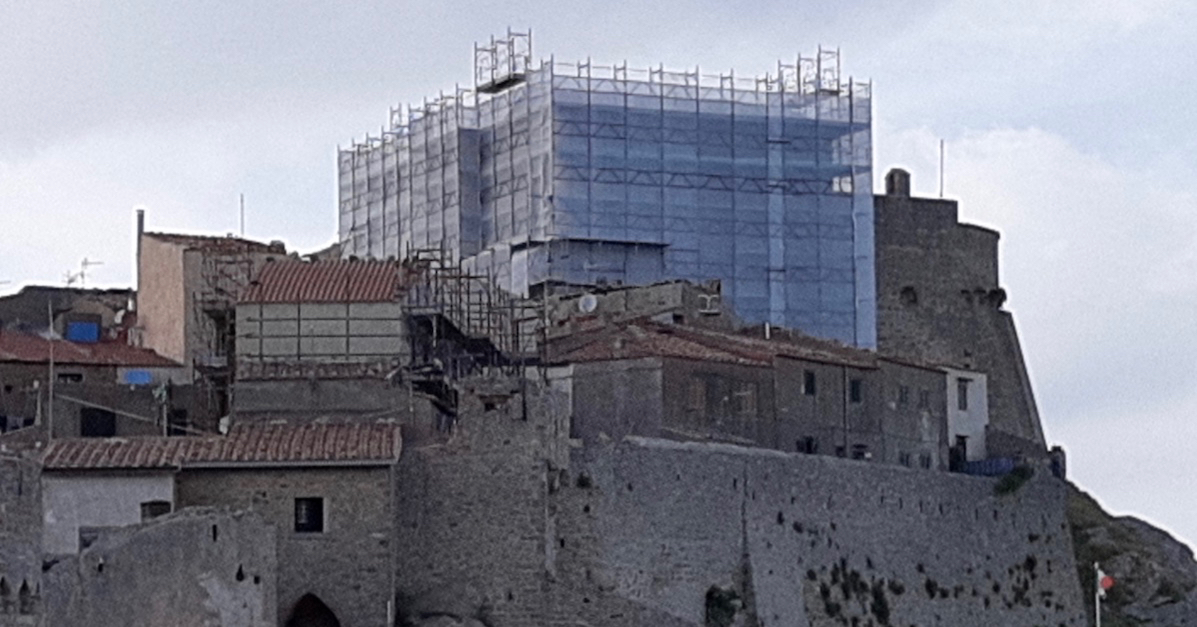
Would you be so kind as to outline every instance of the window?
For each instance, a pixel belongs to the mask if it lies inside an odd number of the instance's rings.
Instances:
[[[918,408],[923,409],[929,409],[930,405],[930,391],[926,389],[921,389],[919,392]]]
[[[899,452],[899,463],[904,466],[909,467],[911,464],[911,456],[909,452]]]
[[[687,409],[698,411],[705,411],[706,402],[706,389],[705,382],[699,378],[691,378],[688,385],[687,405]]]
[[[82,383],[84,378],[83,373],[60,372],[56,374],[56,379],[57,383],[63,384]]]
[[[962,411],[967,411],[969,407],[968,400],[969,386],[970,380],[965,378],[957,378],[956,382],[957,388],[957,401],[958,409]]]
[[[861,403],[863,395],[862,386],[862,380],[858,379],[851,379],[849,383],[849,393],[850,401],[854,403]]]
[[[322,533],[324,529],[324,505],[323,498],[315,497],[295,498],[294,523],[295,533]]]
[[[846,456],[846,451],[845,446],[841,445],[837,445],[835,448],[835,455],[842,458]]]
[[[801,439],[796,441],[796,446],[797,452],[808,454],[818,454],[818,442],[816,438],[811,436],[806,436]]]
[[[931,454],[924,453],[919,455],[919,463],[921,468],[926,469],[931,469]]]
[[[805,395],[812,396],[816,395],[816,380],[815,373],[810,370],[804,371],[803,388],[803,392]]]
[[[872,457],[868,450],[868,446],[864,444],[855,444],[852,446],[851,457],[855,460],[868,460]]]
[[[171,409],[168,415],[168,423],[167,436],[179,436],[186,435],[189,427],[188,414],[187,409]]]
[[[757,387],[755,383],[747,382],[736,382],[734,394],[736,401],[736,410],[738,415],[745,416],[755,416],[757,412],[757,404],[756,399]]]
[[[909,403],[910,389],[908,386],[903,385],[899,386],[898,395],[898,405],[901,407],[907,407]]]
[[[168,501],[147,501],[140,504],[141,516],[141,520],[144,522],[170,513],[172,509],[172,504]]]
[[[106,410],[91,408],[81,408],[80,413],[80,436],[85,437],[112,437],[116,435],[116,421],[114,413]]]

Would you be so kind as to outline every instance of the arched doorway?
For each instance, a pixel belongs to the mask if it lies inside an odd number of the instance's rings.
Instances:
[[[293,607],[284,627],[342,627],[335,614],[316,596],[309,593],[300,598]]]

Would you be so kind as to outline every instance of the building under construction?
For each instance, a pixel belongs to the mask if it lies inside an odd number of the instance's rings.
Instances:
[[[420,249],[440,249],[446,259],[517,294],[532,295],[604,285],[644,284],[671,279],[718,281],[724,297],[745,321],[783,325],[862,347],[876,346],[870,85],[842,77],[838,51],[820,49],[758,77],[611,66],[544,60],[533,64],[530,33],[512,33],[475,48],[473,85],[416,106],[394,109],[384,131],[339,151],[340,241],[344,257],[407,258]]]

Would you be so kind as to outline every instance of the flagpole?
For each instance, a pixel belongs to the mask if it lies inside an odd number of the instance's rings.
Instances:
[[[1101,627],[1101,612],[1100,608],[1101,592],[1101,583],[1100,568],[1097,562],[1094,562],[1094,576],[1095,586],[1094,595],[1095,617],[1095,627]]]

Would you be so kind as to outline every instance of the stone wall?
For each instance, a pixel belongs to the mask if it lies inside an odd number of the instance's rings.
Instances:
[[[1038,476],[1012,494],[996,497],[993,480],[813,456],[792,455],[723,445],[632,439],[622,445],[575,451],[568,480],[555,500],[558,577],[587,589],[663,610],[684,624],[699,625],[711,609],[707,593],[717,588],[726,609],[736,597],[760,625],[1029,625],[1084,625],[1085,621],[1065,512],[1064,483]]]
[[[994,428],[1044,446],[1042,429],[1012,316],[1002,308],[1006,295],[998,282],[998,232],[958,222],[956,201],[919,198],[893,193],[875,198],[878,323],[878,349],[883,353],[983,372],[988,375],[990,419]]]
[[[394,586],[392,579],[393,529],[396,515],[391,506],[393,478],[389,467],[331,467],[236,470],[188,470],[178,473],[176,489],[177,507],[219,506],[252,511],[274,530],[277,538],[278,574],[278,624],[283,624],[298,601],[306,594],[313,594],[335,613],[343,625],[384,625]],[[296,498],[323,498],[324,532],[299,532],[295,530]]]
[[[42,608],[41,536],[42,532],[40,470],[36,463],[0,452],[0,627],[24,625],[38,625]]]
[[[175,513],[144,524],[106,532],[77,557],[68,557],[56,562],[46,575],[46,624],[56,627],[261,627],[275,626],[275,548],[273,528],[254,515],[203,509]]]
[[[552,577],[555,550],[550,494],[560,488],[560,478],[567,459],[568,414],[564,398],[546,393],[541,387],[523,392],[519,380],[468,381],[457,429],[448,443],[404,449],[397,478],[398,506],[396,573],[400,615],[412,620],[439,616],[486,619],[488,625],[545,625],[551,609],[547,590]],[[478,399],[487,397],[490,410]]]

